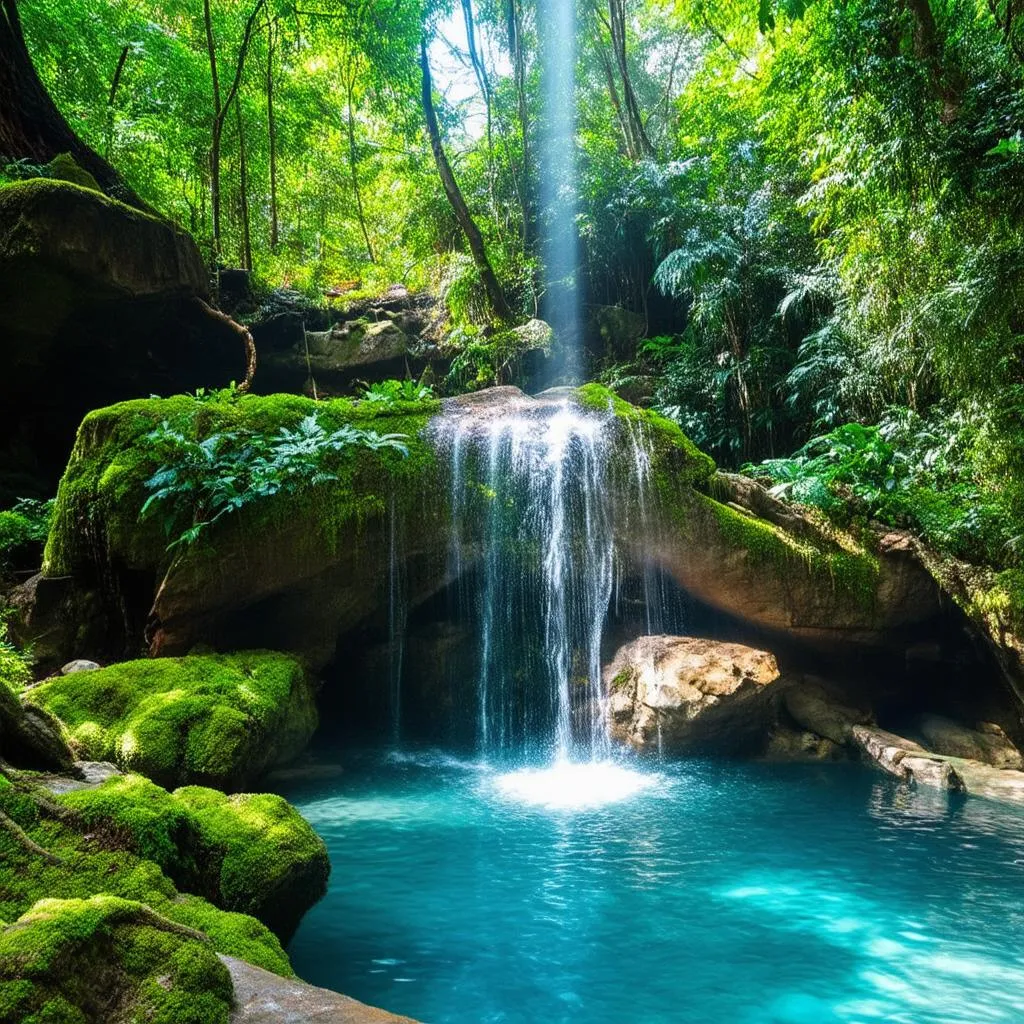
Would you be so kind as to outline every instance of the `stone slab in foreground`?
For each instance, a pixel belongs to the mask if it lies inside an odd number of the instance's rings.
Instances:
[[[231,1024],[417,1024],[411,1018],[393,1015],[335,992],[310,985],[297,979],[287,979],[229,956],[219,955],[232,977],[236,1004],[231,1016]]]

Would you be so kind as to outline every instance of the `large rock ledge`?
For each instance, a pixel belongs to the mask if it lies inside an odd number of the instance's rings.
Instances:
[[[38,481],[35,486],[46,493],[55,485],[81,419],[89,409],[141,394],[192,391],[199,387],[222,387],[245,376],[246,360],[242,342],[231,328],[208,313],[209,283],[203,260],[193,240],[168,222],[126,206],[91,189],[63,181],[38,179],[0,186],[0,336],[4,341],[4,372],[0,380],[0,404],[8,425],[0,456]]]
[[[649,454],[649,515],[637,522],[632,485],[613,487],[619,551],[631,572],[656,562],[694,597],[757,627],[837,650],[856,645],[900,647],[904,634],[940,614],[937,589],[928,574],[893,540],[870,550],[791,516],[792,522],[773,521],[709,493],[718,486],[713,464],[669,420],[629,405],[596,385],[529,398],[515,388],[498,388],[444,402],[409,403],[390,408],[342,400],[319,402],[283,395],[197,402],[187,397],[129,402],[87,416],[60,488],[43,576],[26,586],[19,601],[25,617],[20,639],[35,643],[43,668],[51,669],[71,658],[183,654],[200,642],[224,651],[266,646],[299,654],[314,671],[333,661],[343,637],[373,621],[386,621],[389,596],[385,566],[394,558],[412,610],[451,582],[452,464],[440,425],[454,423],[485,426],[494,417],[537,415],[552,404],[572,401],[608,419],[612,482],[630,479],[641,440]],[[408,436],[408,459],[392,451],[354,450],[339,479],[298,495],[284,493],[222,520],[195,545],[170,552],[156,518],[139,521],[147,477],[156,469],[143,439],[165,419],[199,440],[219,431],[257,430],[272,434],[312,414],[332,430],[343,424]],[[470,469],[460,482],[465,494],[463,570],[479,559],[487,493]],[[402,544],[392,550],[395,522]]]

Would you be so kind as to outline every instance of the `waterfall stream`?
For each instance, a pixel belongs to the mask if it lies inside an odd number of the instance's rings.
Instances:
[[[620,504],[632,514],[647,516],[649,462],[642,436],[636,432],[626,450],[633,454],[633,465],[621,504],[610,460],[617,422],[612,415],[580,409],[569,397],[555,395],[538,400],[524,399],[504,407],[442,418],[437,427],[439,448],[450,461],[452,521],[449,570],[459,583],[459,618],[474,625],[477,641],[477,742],[482,755],[532,757],[545,753],[557,760],[603,760],[610,755],[605,695],[602,685],[602,637],[617,578],[615,516]]]

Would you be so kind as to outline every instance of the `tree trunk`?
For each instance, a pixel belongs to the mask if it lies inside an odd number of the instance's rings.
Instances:
[[[269,156],[270,198],[270,246],[272,252],[276,252],[279,242],[279,227],[277,193],[277,163],[276,122],[274,108],[274,79],[273,68],[275,37],[274,21],[268,18],[268,50],[266,80]]]
[[[221,246],[221,185],[220,166],[223,131],[225,119],[240,86],[247,52],[256,20],[267,0],[258,0],[248,16],[238,52],[233,80],[226,94],[222,99],[219,79],[215,40],[213,31],[210,0],[203,0],[204,24],[213,96],[213,116],[211,130],[210,170],[211,176],[211,199],[215,255],[219,257]]]
[[[484,288],[493,311],[501,320],[512,320],[513,315],[501,286],[490,264],[482,236],[468,208],[444,151],[433,101],[433,90],[425,37],[420,46],[420,61],[422,76],[422,101],[431,148],[444,190],[457,220],[465,235]]]
[[[240,100],[236,97],[235,104],[239,150],[240,200],[240,207],[242,227],[242,261],[243,269],[252,271],[252,251],[249,201],[247,185],[247,172],[246,149],[243,119]]]
[[[376,259],[369,234],[363,205],[358,172],[358,155],[355,136],[354,95],[355,69],[351,55],[346,70],[347,129],[350,171],[359,223],[370,263],[375,263]]]
[[[221,140],[223,121],[223,111],[221,100],[215,40],[213,32],[210,0],[203,0],[204,23],[208,58],[210,67],[213,101],[213,116],[211,124],[211,140],[210,163],[212,220],[215,249],[215,258],[220,256],[221,224],[221,203],[220,170]]]
[[[129,46],[125,45],[122,49],[112,80],[108,96],[107,111],[107,125],[104,157],[109,160],[113,139],[115,124],[115,101],[130,50]]]
[[[943,104],[942,120],[948,122],[954,120],[959,112],[965,83],[959,72],[947,68],[944,63],[941,42],[933,11],[928,0],[904,0],[911,17],[914,55],[924,63],[928,71],[933,93]]]
[[[622,83],[623,103],[626,121],[628,125],[635,158],[649,158],[654,156],[654,149],[647,134],[633,87],[628,66],[625,9],[624,0],[609,0],[609,26],[614,54]]]
[[[28,52],[15,0],[0,0],[0,155],[11,161],[25,159],[40,165],[45,164],[61,153],[70,153],[81,167],[92,175],[105,193],[146,212],[154,212],[124,181],[112,166],[78,137],[57,108],[38,75]]]

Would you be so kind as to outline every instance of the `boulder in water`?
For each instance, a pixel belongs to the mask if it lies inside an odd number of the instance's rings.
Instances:
[[[668,636],[642,636],[621,648],[602,673],[610,707],[612,738],[640,749],[661,748],[670,752],[710,751],[735,754],[763,742],[772,713],[766,701],[760,700],[767,686],[779,678],[779,670],[773,654],[742,645],[692,637]]]

